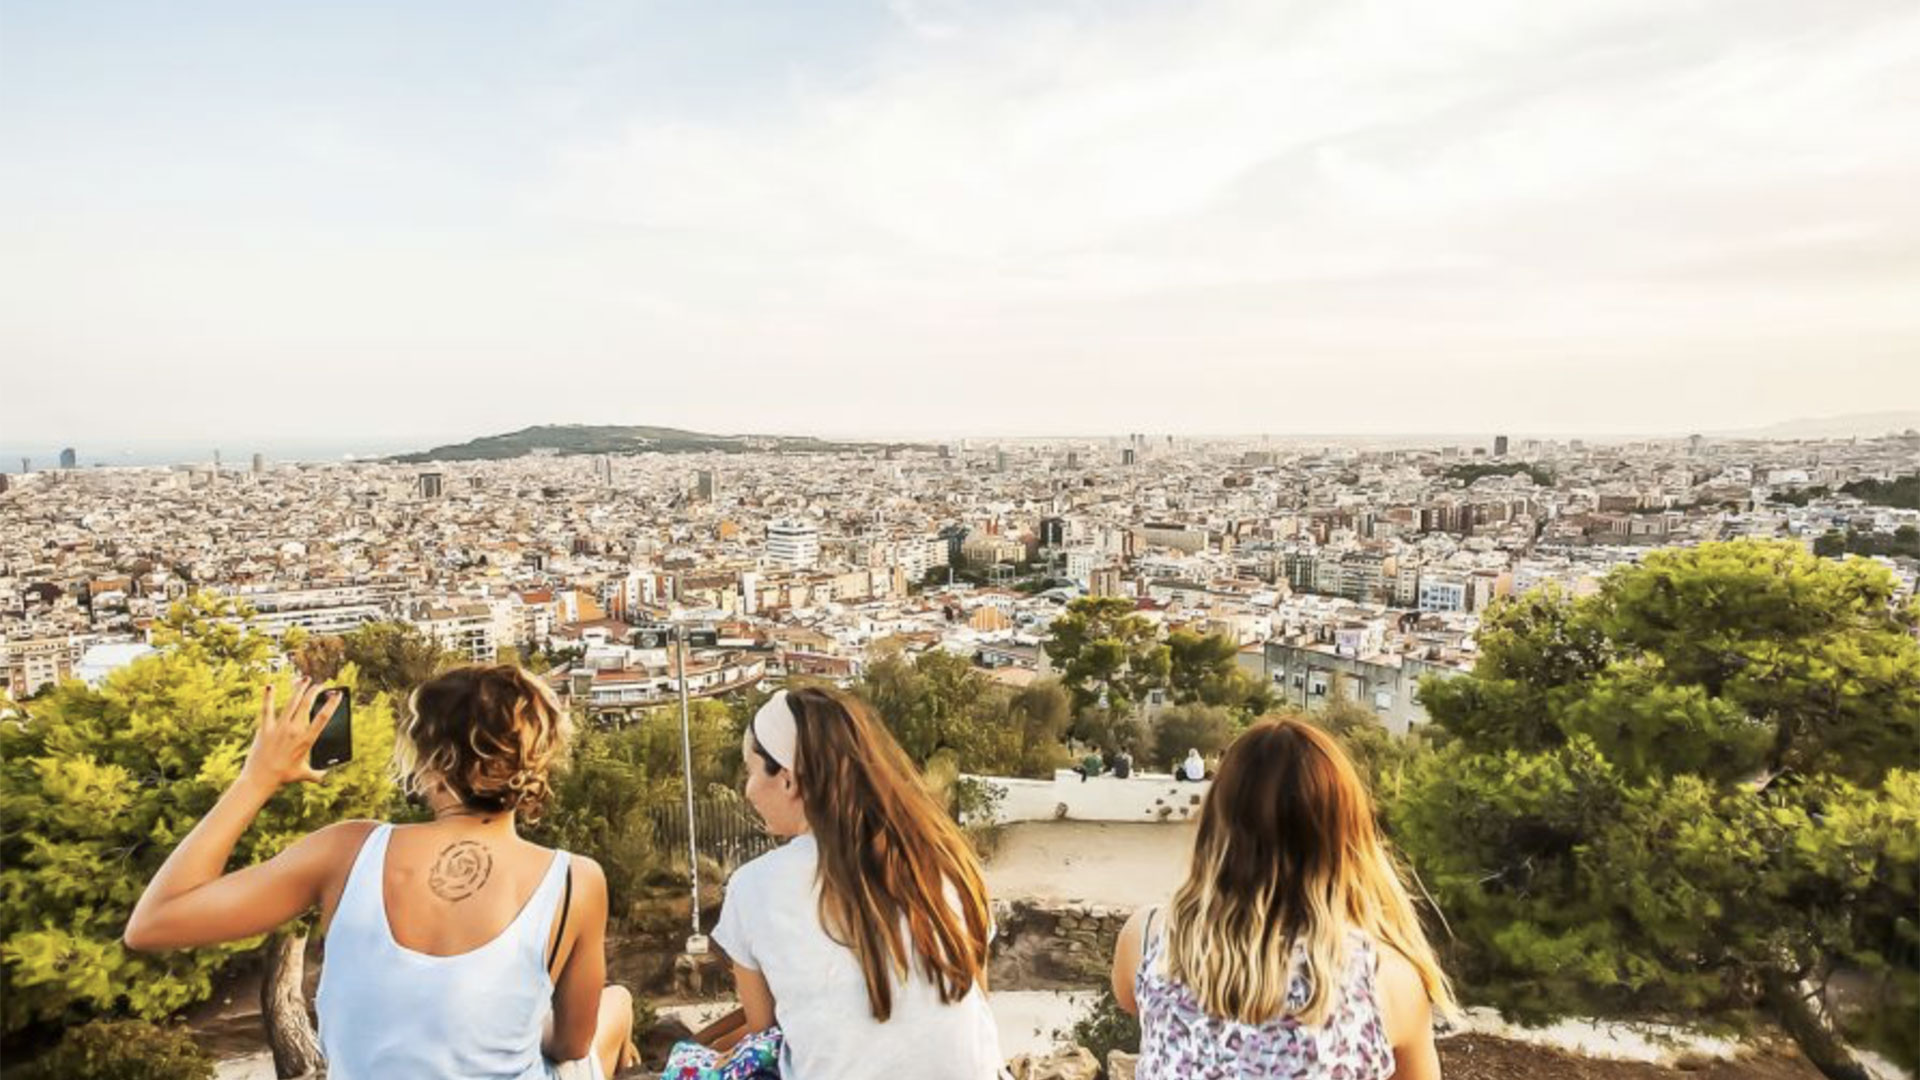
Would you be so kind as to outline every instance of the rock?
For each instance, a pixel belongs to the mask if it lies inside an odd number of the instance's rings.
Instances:
[[[1007,1064],[1014,1080],[1096,1080],[1099,1074],[1099,1063],[1091,1052],[1081,1046],[1058,1047],[1045,1055],[1018,1055]]]
[[[1138,1056],[1117,1049],[1110,1052],[1107,1065],[1107,1080],[1135,1080]]]

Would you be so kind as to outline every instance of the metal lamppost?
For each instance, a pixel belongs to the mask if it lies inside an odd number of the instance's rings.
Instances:
[[[696,643],[711,647],[717,643],[717,634],[710,630],[690,632],[685,626],[676,622],[669,627],[677,647],[681,731],[683,748],[683,782],[687,820],[690,885],[691,894],[690,915],[691,932],[686,944],[686,954],[697,956],[708,952],[708,939],[701,933],[700,916],[700,896],[693,773],[691,755],[690,714],[690,696],[688,682],[687,644],[690,636],[699,639]]]

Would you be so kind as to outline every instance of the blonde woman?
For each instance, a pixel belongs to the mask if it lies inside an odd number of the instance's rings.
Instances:
[[[225,872],[234,844],[263,806],[286,784],[321,781],[308,756],[333,707],[310,719],[320,687],[302,679],[287,707],[276,708],[271,685],[265,693],[258,733],[239,777],[173,852],[143,893],[126,927],[125,944],[141,951],[192,948],[258,936],[316,909],[327,929],[317,1005],[321,1046],[332,1080],[397,1077],[421,1080],[551,1080],[611,1076],[629,1051],[632,1000],[624,989],[605,986],[604,939],[608,900],[605,876],[593,860],[540,847],[518,837],[516,820],[537,817],[549,797],[548,774],[567,738],[566,716],[548,687],[515,666],[458,668],[422,685],[413,697],[412,720],[396,751],[407,788],[432,810],[432,822],[399,826],[369,821],[341,822],[306,835],[266,863]]]
[[[1336,740],[1308,723],[1285,719],[1257,724],[1228,748],[1205,801],[1189,873],[1169,905],[1138,911],[1119,937],[1112,986],[1121,1006],[1141,1019],[1140,1080],[1220,1076],[1306,1080],[1430,1080],[1440,1075],[1431,1027],[1432,1008],[1452,1009],[1453,997],[1377,827],[1367,789]]]

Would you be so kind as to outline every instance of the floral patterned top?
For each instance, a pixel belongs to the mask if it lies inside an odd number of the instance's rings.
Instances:
[[[1376,992],[1377,958],[1372,940],[1361,931],[1351,931],[1347,969],[1325,1024],[1309,1027],[1289,1015],[1255,1025],[1208,1015],[1188,986],[1169,977],[1160,961],[1165,949],[1164,926],[1156,934],[1157,910],[1148,917],[1146,939],[1135,985],[1142,1032],[1138,1080],[1385,1080],[1395,1072],[1395,1056],[1386,1034]],[[1303,971],[1304,945],[1296,945],[1287,1001],[1289,1009],[1302,1008],[1311,994]]]

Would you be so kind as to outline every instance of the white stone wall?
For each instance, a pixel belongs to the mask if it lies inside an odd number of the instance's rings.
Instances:
[[[1052,781],[994,777],[969,777],[1005,792],[995,818],[1001,823],[1064,819],[1100,822],[1189,822],[1197,820],[1200,802],[1211,782],[1178,782],[1168,775],[1137,773],[1124,780],[1105,775],[1083,780],[1080,774],[1071,770],[1057,770]]]

